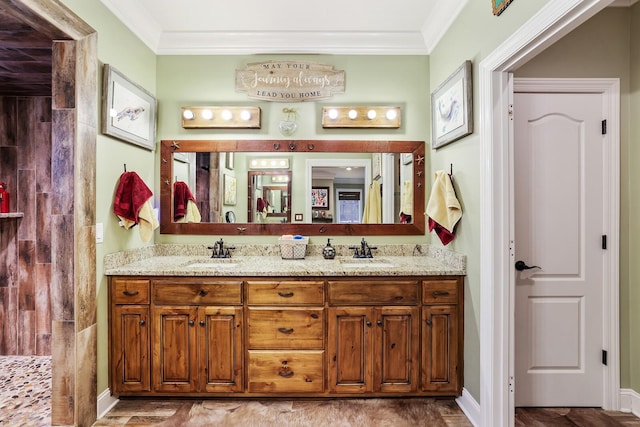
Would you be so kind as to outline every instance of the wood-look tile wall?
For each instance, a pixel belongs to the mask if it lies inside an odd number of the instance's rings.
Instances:
[[[51,355],[51,264],[52,254],[51,199],[52,183],[51,150],[52,144],[51,131],[52,113],[50,97],[36,97],[22,98],[9,97],[0,99],[0,181],[6,183],[11,196],[11,211],[23,212],[25,217],[17,219],[0,219],[0,355]]]

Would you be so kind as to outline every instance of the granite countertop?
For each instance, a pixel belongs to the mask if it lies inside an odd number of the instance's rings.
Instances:
[[[337,246],[338,254],[334,260],[326,260],[321,255],[322,245],[309,245],[305,259],[283,259],[269,248],[245,247],[236,249],[239,254],[235,254],[230,258],[211,258],[206,247],[171,245],[154,245],[154,247],[138,250],[122,252],[105,256],[105,275],[158,276],[225,276],[238,277],[257,276],[334,277],[347,276],[414,276],[437,275],[466,275],[466,257],[457,253],[424,245],[393,245],[379,246],[380,253],[371,258],[357,259],[343,253],[350,253]]]

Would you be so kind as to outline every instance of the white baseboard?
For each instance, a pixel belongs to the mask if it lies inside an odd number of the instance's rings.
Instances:
[[[639,417],[640,417],[640,394],[632,389],[620,389],[620,410],[624,412],[630,412]]]
[[[480,424],[480,405],[467,390],[468,389],[463,388],[462,393],[460,397],[456,399],[458,405],[467,417],[474,427],[478,427]]]
[[[105,416],[107,412],[113,408],[117,404],[119,400],[111,395],[109,388],[105,389],[98,397],[97,402],[97,418],[99,419]]]

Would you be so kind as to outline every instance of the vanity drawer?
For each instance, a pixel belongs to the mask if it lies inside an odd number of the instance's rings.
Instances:
[[[458,301],[458,281],[454,279],[449,280],[445,279],[441,280],[437,280],[423,281],[422,300],[424,304],[456,304]]]
[[[149,304],[149,280],[143,279],[113,278],[111,283],[112,294],[111,292],[112,303],[119,304]]]
[[[187,282],[181,282],[157,280],[152,283],[152,296],[154,304],[159,305],[211,305],[215,304],[220,305],[238,305],[242,304],[242,281],[199,280]]]
[[[373,304],[396,305],[412,305],[418,303],[418,282],[409,280],[392,281],[380,280],[352,280],[348,281],[332,281],[328,282],[328,297],[330,305],[369,305]]]
[[[247,281],[247,300],[249,305],[320,305],[324,304],[324,281]]]
[[[285,309],[263,308],[248,308],[248,347],[254,349],[322,348],[324,343],[324,308],[293,308]]]
[[[312,351],[266,351],[254,350],[249,352],[248,371],[248,391],[257,393],[268,392],[296,393],[313,392],[324,392],[324,351],[320,350]]]

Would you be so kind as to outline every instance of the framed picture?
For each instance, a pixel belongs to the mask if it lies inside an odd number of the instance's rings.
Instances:
[[[513,0],[491,0],[492,4],[493,14],[497,16],[501,14],[512,1]]]
[[[223,201],[223,205],[236,205],[236,199],[237,189],[236,178],[230,175],[224,174],[223,179],[224,194]]]
[[[311,207],[315,209],[329,209],[329,187],[313,187],[311,191]]]
[[[411,164],[413,159],[413,154],[411,153],[402,153],[401,156],[402,160],[402,164],[405,165]]]
[[[157,102],[153,95],[128,79],[121,73],[109,64],[105,64],[103,70],[102,117],[102,132],[106,134],[153,151],[155,147],[156,118]]]
[[[473,129],[472,94],[472,78],[471,74],[472,66],[471,61],[466,61],[431,94],[432,126],[432,148],[439,148],[472,133]]]
[[[233,170],[234,168],[234,152],[226,152],[225,163],[225,167],[230,170]]]

